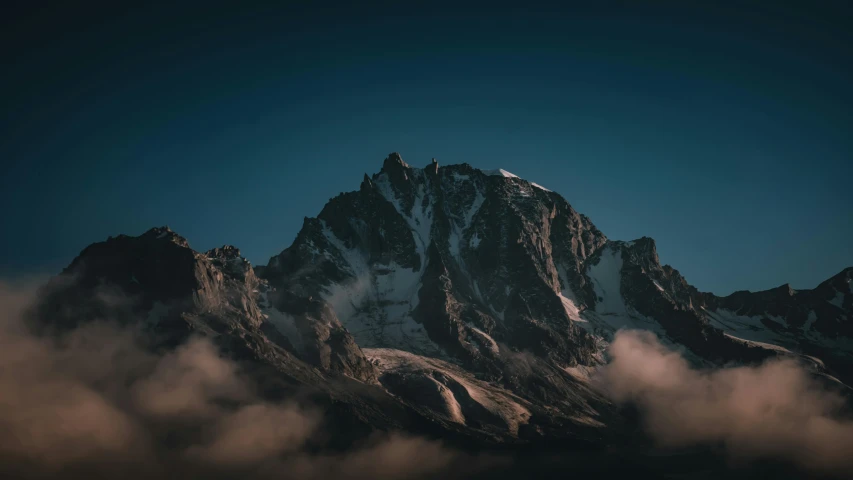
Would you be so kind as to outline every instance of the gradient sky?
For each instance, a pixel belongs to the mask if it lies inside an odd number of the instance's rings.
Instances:
[[[305,1],[283,7],[234,10],[208,3],[138,9],[59,6],[35,11],[4,10],[0,34],[4,58],[0,84],[0,158],[3,162],[0,276],[58,271],[88,244],[119,233],[138,234],[153,226],[168,225],[200,250],[233,243],[256,265],[290,245],[305,216],[315,216],[331,196],[358,188],[363,173],[376,173],[388,152],[399,151],[408,162],[421,167],[435,156],[441,165],[465,162],[481,168],[503,168],[558,192],[612,239],[656,238],[661,260],[679,269],[697,288],[723,294],[742,289],[766,289],[788,282],[796,288],[809,288],[853,263],[853,9],[844,2],[737,2],[738,8],[686,6],[697,2],[595,2],[598,6],[546,8],[527,1],[512,9],[493,1],[476,8],[432,4],[428,9],[401,2],[342,7]]]

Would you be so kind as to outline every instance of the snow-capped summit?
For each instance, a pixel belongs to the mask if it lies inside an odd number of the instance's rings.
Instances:
[[[737,335],[718,328],[713,316],[727,301],[691,288],[674,268],[660,265],[653,239],[644,238],[629,242],[609,241],[587,218],[575,211],[563,197],[502,169],[481,171],[467,164],[439,166],[435,161],[423,169],[412,167],[394,152],[385,161],[380,172],[363,180],[361,189],[333,198],[316,218],[308,220],[293,245],[272,259],[264,274],[277,289],[323,299],[361,348],[391,348],[450,361],[478,370],[503,371],[503,357],[507,352],[528,351],[556,366],[594,365],[601,360],[603,347],[620,327],[652,330],[669,343],[683,346],[698,359],[748,361],[764,359],[770,352],[741,342]]]
[[[390,154],[379,173],[365,179],[360,190],[332,199],[317,218],[307,222],[292,246],[272,259],[265,273],[279,289],[305,288],[304,274],[312,279],[311,295],[325,299],[361,347],[394,348],[442,358],[458,358],[468,362],[488,362],[498,340],[518,349],[536,348],[570,366],[583,357],[590,341],[571,319],[558,292],[566,292],[582,309],[591,297],[580,269],[583,259],[607,240],[594,226],[561,198],[552,198],[543,190],[506,172],[496,176],[464,164],[439,167],[436,161],[423,170],[409,166],[398,154]],[[327,276],[314,282],[316,269],[324,271]]]
[[[65,328],[105,315],[140,324],[158,346],[175,345],[193,333],[211,336],[225,353],[263,367],[268,375],[325,392],[341,416],[376,427],[439,429],[479,440],[548,442],[555,438],[601,438],[604,430],[618,424],[619,415],[591,386],[583,373],[605,361],[605,348],[620,328],[649,330],[697,364],[749,363],[780,355],[810,361],[816,373],[832,376],[849,385],[853,379],[853,269],[848,268],[812,290],[793,290],[787,285],[763,292],[737,292],[724,298],[698,291],[674,268],[660,263],[653,238],[613,242],[558,194],[503,170],[480,170],[467,164],[441,165],[434,159],[423,168],[412,167],[396,152],[386,157],[379,172],[363,177],[358,189],[332,198],[316,217],[306,217],[295,241],[263,266],[252,266],[233,245],[198,253],[167,227],[154,228],[137,237],[122,235],[87,247],[45,291],[41,319]],[[118,292],[129,301],[114,302]]]
[[[519,178],[519,177],[503,169],[493,169],[491,170],[483,170],[483,173],[490,176],[501,176],[509,178]]]

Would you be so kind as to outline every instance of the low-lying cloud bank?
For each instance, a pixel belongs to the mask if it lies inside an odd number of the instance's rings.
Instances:
[[[198,337],[164,355],[155,355],[141,347],[135,332],[104,321],[90,323],[62,337],[49,339],[34,336],[24,327],[23,314],[34,298],[34,286],[0,284],[0,478],[193,478],[306,479],[339,478],[345,479],[450,478],[466,473],[471,459],[429,440],[398,435],[378,436],[344,453],[315,448],[335,432],[322,431],[323,414],[314,407],[294,402],[273,403],[261,398],[236,364],[222,357],[208,340]],[[609,351],[612,361],[597,372],[596,384],[618,403],[634,403],[641,409],[648,432],[663,446],[673,447],[722,443],[734,458],[781,458],[822,473],[853,475],[853,423],[845,410],[845,400],[816,381],[792,360],[777,360],[758,366],[703,371],[692,369],[680,355],[663,347],[651,333],[625,331],[618,333]],[[518,368],[533,368],[523,361]]]
[[[680,354],[666,349],[652,333],[636,331],[620,331],[608,350],[612,361],[598,372],[597,384],[618,403],[635,403],[642,413],[645,426],[650,434],[661,446],[674,447],[708,444],[722,444],[734,459],[774,458],[792,461],[804,468],[825,473],[853,475],[853,424],[843,398],[813,378],[793,360],[773,360],[756,367],[738,367],[709,370],[694,370]]]
[[[373,479],[414,478],[444,474],[460,457],[436,442],[396,435],[380,436],[346,453],[318,453],[311,443],[318,435],[323,414],[309,406],[292,403],[271,403],[260,398],[236,364],[220,356],[211,342],[199,337],[164,355],[154,355],[142,348],[132,332],[104,322],[88,324],[58,339],[32,336],[23,325],[22,314],[33,299],[34,288],[0,283],[0,433],[0,478],[117,478],[196,478],[318,478]]]

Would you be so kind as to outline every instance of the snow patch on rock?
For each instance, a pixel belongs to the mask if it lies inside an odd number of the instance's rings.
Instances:
[[[387,174],[381,175],[375,182],[381,195],[393,205],[407,223],[412,232],[418,254],[421,260],[422,269],[426,264],[426,251],[429,244],[433,218],[433,207],[431,198],[426,198],[428,194],[426,186],[428,179],[424,178],[422,170],[412,170],[413,175],[420,175],[423,181],[417,184],[414,202],[410,211],[406,211],[401,204],[394,189],[389,180]]]
[[[661,337],[665,337],[665,331],[658,322],[637,312],[634,308],[627,305],[621,293],[622,268],[623,264],[621,249],[617,246],[610,246],[602,249],[597,264],[589,266],[586,273],[592,282],[597,299],[594,309],[588,309],[583,312],[583,318],[587,319],[594,329],[600,329],[612,336],[617,331],[621,329],[638,329],[652,331]]]
[[[773,332],[763,324],[761,316],[750,316],[740,315],[727,309],[720,309],[713,311],[705,309],[708,318],[712,326],[721,330],[726,334],[731,337],[746,341],[761,343],[779,346],[782,345],[789,345],[792,343],[782,336]]]
[[[743,339],[735,336],[724,331],[724,335],[727,337],[746,344],[754,346],[787,354],[792,354],[792,352],[786,348],[770,343],[761,342]]]
[[[484,202],[485,198],[481,191],[477,189],[475,197],[472,203],[461,218],[456,218],[454,222],[451,222],[451,231],[449,237],[449,247],[451,255],[457,258],[460,256],[460,241],[471,226],[473,218],[479,210]],[[468,244],[475,248],[479,243],[479,238],[476,243],[471,242]],[[477,235],[475,231],[472,239]]]
[[[488,170],[481,170],[485,175],[492,176],[502,176],[508,178],[519,178],[518,176],[511,173],[503,169],[492,169]]]
[[[564,268],[562,266],[557,267],[558,275],[558,280],[560,284],[560,290],[557,294],[569,319],[576,322],[587,323],[587,320],[583,318],[577,305],[577,299],[573,291],[569,288],[568,277]]]
[[[356,342],[363,347],[376,347],[395,346],[419,353],[445,357],[443,350],[429,338],[423,326],[414,320],[412,312],[419,302],[419,292],[424,269],[416,270],[398,265],[394,262],[369,264],[365,254],[361,250],[349,248],[323,223],[323,233],[330,245],[336,249],[345,263],[342,267],[352,274],[352,278],[340,283],[332,283],[324,287],[323,299],[331,305],[339,320],[353,336]]]

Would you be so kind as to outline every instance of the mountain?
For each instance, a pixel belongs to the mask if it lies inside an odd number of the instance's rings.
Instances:
[[[853,385],[853,269],[848,268],[811,290],[792,290],[788,285],[762,292],[738,292],[722,298],[696,289],[674,268],[660,264],[654,240],[645,237],[632,241],[612,241],[558,194],[503,170],[479,170],[467,164],[414,168],[394,152],[386,158],[379,173],[364,176],[359,189],[333,197],[316,217],[306,218],[294,242],[263,266],[252,266],[233,245],[196,253],[184,238],[164,226],[135,237],[120,235],[90,246],[43,289],[37,314],[39,329],[68,330],[93,319],[109,318],[140,327],[151,336],[153,349],[169,349],[197,333],[209,337],[227,355],[260,368],[259,381],[268,383],[274,377],[281,392],[307,387],[336,420],[352,427],[352,440],[375,430],[399,430],[445,438],[467,445],[609,445],[634,436],[630,417],[601,395],[589,380],[590,371],[606,362],[606,348],[620,328],[649,330],[698,366],[756,363],[779,355],[803,361],[817,376]]]
[[[502,170],[482,171],[465,164],[440,167],[435,162],[421,169],[408,166],[397,153],[389,155],[379,173],[364,179],[359,190],[334,197],[315,218],[307,218],[293,245],[271,259],[261,274],[277,292],[271,300],[274,321],[296,343],[316,343],[317,335],[308,327],[291,328],[287,325],[314,325],[313,319],[304,320],[280,297],[319,298],[328,309],[330,325],[343,325],[362,349],[389,348],[451,361],[498,378],[506,369],[506,352],[526,351],[546,364],[560,367],[593,366],[600,362],[602,349],[619,327],[648,329],[704,360],[715,363],[761,360],[779,350],[759,343],[777,343],[795,350],[830,357],[844,377],[851,347],[851,297],[849,268],[812,291],[775,290],[755,293],[741,292],[722,298],[695,290],[675,269],[660,264],[653,239],[643,238],[631,242],[611,241],[559,195]],[[358,352],[346,352],[354,363],[360,360]]]

